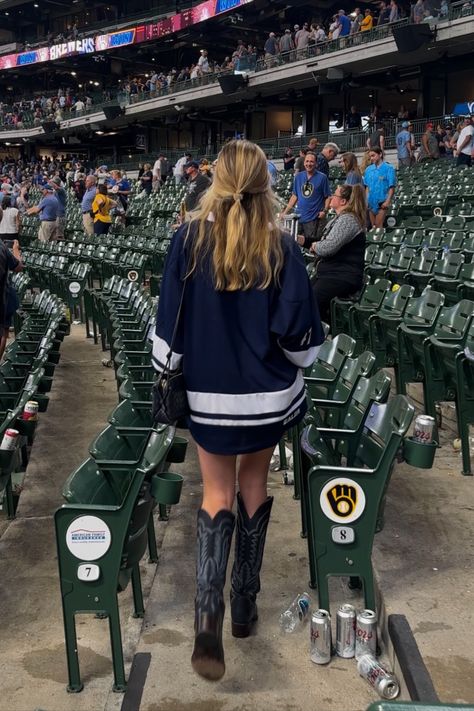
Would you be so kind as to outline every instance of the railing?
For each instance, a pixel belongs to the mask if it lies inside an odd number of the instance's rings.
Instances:
[[[283,66],[351,48],[364,45],[390,37],[394,28],[408,25],[411,21],[407,18],[395,23],[383,25],[372,30],[316,44],[301,50],[294,50],[262,60],[246,62],[241,58],[238,71],[252,71],[256,73],[270,70],[278,66]],[[106,106],[114,103],[118,100],[123,107],[137,104],[155,98],[173,95],[195,88],[199,88],[216,84],[220,76],[231,73],[231,70],[207,74],[199,78],[176,82],[170,86],[154,91],[131,95],[123,91],[119,91],[115,100],[101,104],[97,104],[81,112],[71,112],[63,118],[64,122],[78,117],[98,113]],[[474,2],[468,5],[463,0],[450,6],[448,17],[436,19],[437,24],[454,20],[474,14]],[[352,150],[358,142],[357,134],[350,133],[348,147],[344,150]],[[28,120],[22,122],[22,128],[31,128],[40,124],[48,119],[42,119],[35,122]],[[3,125],[0,130],[15,130],[15,126]],[[333,134],[325,131],[325,141],[334,138]],[[337,138],[341,141],[342,134],[337,134]]]

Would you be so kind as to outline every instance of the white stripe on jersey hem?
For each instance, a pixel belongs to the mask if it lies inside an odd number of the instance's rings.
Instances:
[[[302,373],[298,371],[295,381],[290,387],[279,391],[237,394],[227,393],[211,393],[187,391],[188,400],[191,411],[205,413],[211,415],[231,415],[242,416],[263,415],[267,412],[269,417],[274,413],[278,413],[287,409],[304,386],[304,381]],[[277,417],[274,422],[281,418]]]
[[[204,418],[197,416],[191,414],[190,418],[194,422],[205,425],[226,427],[229,426],[260,426],[279,423],[284,423],[289,417],[305,400],[306,396],[306,392],[304,392],[299,400],[290,407],[288,409],[284,414],[274,417],[270,417],[262,419],[253,419],[249,418],[244,420],[237,419],[237,420],[210,418]]]
[[[286,349],[282,348],[285,355],[288,360],[299,367],[305,368],[313,364],[316,358],[320,348],[320,346],[313,346],[306,350],[302,351],[290,351]]]
[[[170,353],[170,348],[167,342],[155,333],[153,336],[153,347],[152,354],[155,361],[155,367],[157,370],[157,363],[161,363],[164,366],[167,362],[169,351]],[[180,366],[183,355],[174,351],[171,356],[170,369],[175,370]]]

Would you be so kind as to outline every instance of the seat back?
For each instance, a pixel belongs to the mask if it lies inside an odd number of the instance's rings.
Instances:
[[[367,285],[363,292],[362,296],[359,302],[359,305],[364,308],[378,308],[385,294],[391,287],[391,282],[386,279],[378,279],[372,284]]]
[[[370,377],[363,376],[358,379],[357,385],[352,394],[351,400],[343,422],[343,429],[356,430],[360,426],[361,422],[369,408],[375,402],[382,403],[387,401],[390,392],[391,378],[384,370],[378,370],[375,374]]]
[[[374,403],[365,419],[363,432],[357,449],[355,466],[376,469],[383,464],[384,460],[391,465],[394,456],[402,439],[408,431],[414,415],[414,408],[404,395],[396,395],[386,404]]]
[[[403,317],[403,321],[405,325],[414,327],[421,326],[429,326],[433,325],[437,318],[440,310],[444,303],[444,295],[428,288],[424,290],[421,296],[410,299],[406,307]]]
[[[413,286],[402,284],[400,288],[394,291],[389,291],[385,294],[378,313],[383,316],[402,316],[409,300],[413,295],[415,290]]]
[[[391,255],[389,263],[389,269],[392,268],[403,269],[408,270],[417,251],[413,248],[407,247],[403,247],[397,252],[395,252]]]
[[[321,381],[331,382],[336,378],[344,363],[346,358],[352,354],[356,345],[355,340],[346,334],[339,334],[331,340],[326,340],[320,347],[314,362],[306,371],[306,375],[311,378],[315,378]]]
[[[411,271],[419,273],[429,274],[432,270],[435,262],[437,258],[437,251],[431,251],[427,249],[423,249],[420,255],[415,256],[412,262],[411,267]]]
[[[463,254],[448,252],[440,259],[436,260],[433,266],[433,273],[434,277],[439,277],[456,279],[465,260]]]
[[[467,332],[469,326],[474,316],[474,302],[466,299],[463,299],[455,305],[451,307],[445,307],[441,309],[437,320],[433,334],[436,338],[445,340],[462,338]]]

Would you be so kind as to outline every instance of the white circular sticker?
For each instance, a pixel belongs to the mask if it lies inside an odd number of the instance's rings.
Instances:
[[[390,227],[394,227],[396,224],[396,218],[392,216],[391,216],[387,218],[387,226]]]
[[[81,286],[79,282],[75,281],[74,281],[69,284],[69,290],[72,295],[76,295],[80,292]]]
[[[442,214],[442,208],[440,207],[435,207],[433,211],[434,216],[441,216]]]
[[[320,505],[323,512],[329,520],[339,523],[351,523],[357,520],[362,514],[365,508],[366,500],[364,492],[361,486],[353,480],[347,478],[339,477],[331,480],[326,483],[321,491],[320,498]]]
[[[71,523],[66,533],[66,544],[71,553],[78,559],[88,561],[96,560],[103,556],[108,550],[111,544],[111,533],[109,528],[106,523],[96,516],[80,516]]]
[[[129,280],[133,282],[137,280],[138,278],[138,272],[135,270],[130,270],[127,275]]]

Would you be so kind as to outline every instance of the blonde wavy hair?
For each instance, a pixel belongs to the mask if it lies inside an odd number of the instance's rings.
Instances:
[[[202,197],[197,209],[190,214],[190,219],[198,223],[197,235],[192,244],[189,273],[193,272],[206,254],[212,255],[215,288],[219,291],[247,290],[252,288],[265,289],[273,282],[277,282],[283,263],[282,234],[276,222],[278,203],[271,189],[266,156],[258,146],[246,140],[233,140],[223,146],[216,165],[212,185]]]

